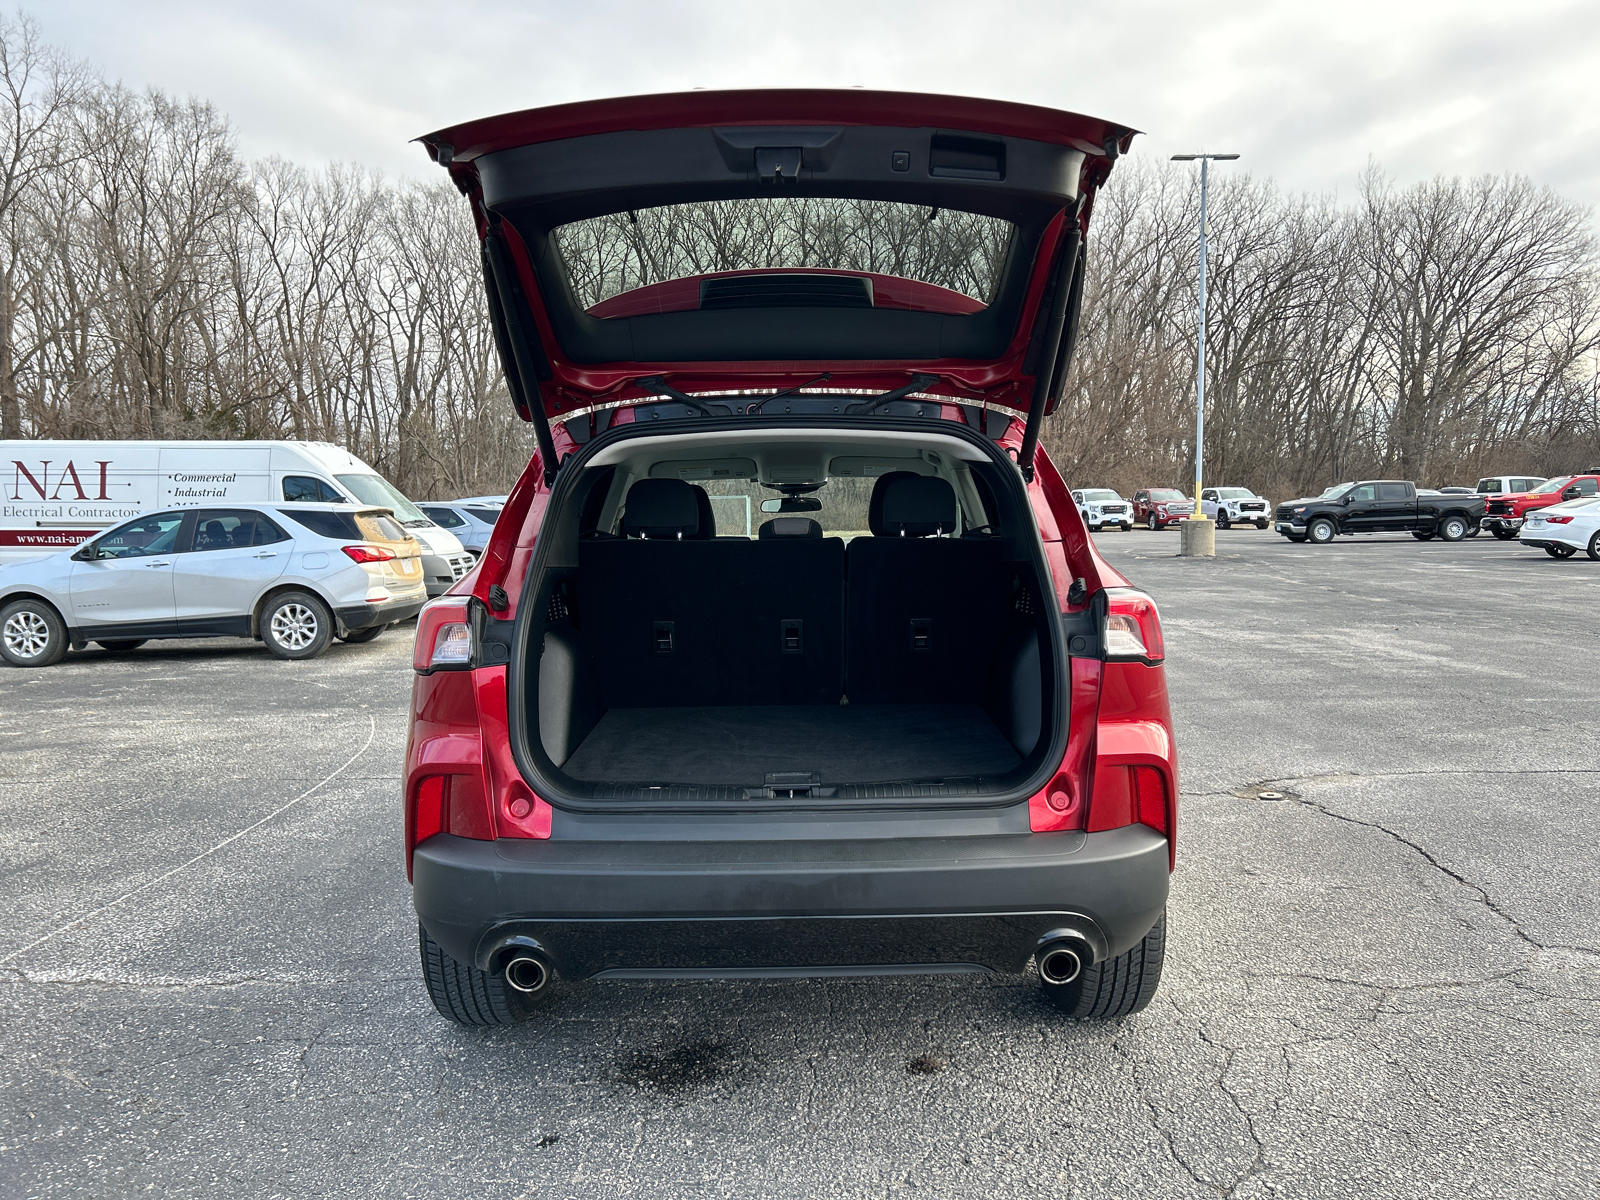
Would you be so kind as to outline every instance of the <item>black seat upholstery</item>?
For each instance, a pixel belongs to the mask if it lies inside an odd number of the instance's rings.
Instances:
[[[844,689],[844,550],[842,540],[817,536],[720,539],[703,537],[694,487],[680,480],[646,479],[633,483],[625,503],[622,540],[597,539],[581,542],[576,606],[607,708],[837,703]]]
[[[699,521],[699,528],[694,537],[699,540],[710,540],[716,538],[716,522],[709,495],[704,488],[698,485],[690,485],[691,491],[695,494]]]
[[[778,517],[764,523],[759,527],[758,536],[759,540],[782,539],[819,539],[823,537],[823,531],[821,525],[813,519],[800,517]]]
[[[958,528],[957,500],[950,484],[941,478],[896,471],[879,478],[869,505],[869,523],[874,536],[854,538],[847,551],[848,578],[846,691],[852,703],[962,702],[983,693],[994,654],[1006,630],[1011,599],[1011,573],[1006,569],[1000,542],[952,537]]]

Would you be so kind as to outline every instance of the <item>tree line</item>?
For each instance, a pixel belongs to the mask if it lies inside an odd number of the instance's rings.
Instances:
[[[534,448],[505,393],[487,316],[476,237],[462,198],[445,182],[390,181],[352,165],[309,169],[278,159],[244,161],[225,118],[205,101],[129,91],[43,42],[26,15],[0,23],[0,436],[45,438],[301,438],[342,443],[416,497],[506,490]],[[1206,480],[1286,496],[1358,476],[1401,476],[1432,485],[1475,480],[1479,473],[1554,473],[1600,465],[1600,271],[1589,211],[1513,175],[1396,186],[1371,169],[1353,202],[1286,194],[1245,174],[1213,181],[1210,198]],[[1097,199],[1088,245],[1084,312],[1073,370],[1043,438],[1066,477],[1081,486],[1187,486],[1193,475],[1198,190],[1191,172],[1124,160]],[[905,273],[984,298],[1007,249],[998,222],[957,213],[909,220],[904,206],[855,200],[654,210],[581,223],[561,235],[577,294],[588,304],[642,282],[757,260]]]

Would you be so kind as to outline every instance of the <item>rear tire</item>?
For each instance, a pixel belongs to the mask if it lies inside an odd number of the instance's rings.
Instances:
[[[1494,537],[1498,540],[1513,540],[1518,536],[1517,531],[1507,529],[1501,526],[1496,526],[1491,531]]]
[[[260,622],[261,637],[269,652],[280,659],[299,660],[314,658],[327,650],[333,635],[333,618],[325,605],[315,596],[303,591],[289,591],[272,598],[263,610]]]
[[[1600,561],[1600,531],[1598,531],[1591,538],[1586,548],[1587,555],[1593,560]]]
[[[1430,531],[1420,530],[1415,530],[1412,534],[1414,538],[1420,541],[1426,541],[1430,540],[1434,537],[1434,533]]]
[[[1158,987],[1164,962],[1166,917],[1165,912],[1139,944],[1120,956],[1083,969],[1073,982],[1060,985],[1041,983],[1044,993],[1056,1007],[1069,1016],[1080,1019],[1118,1019],[1141,1011],[1150,1003]]]
[[[15,667],[42,667],[58,663],[68,650],[67,635],[63,620],[51,605],[41,600],[28,598],[16,601],[0,609],[0,656]]]
[[[1473,538],[1478,537],[1482,530],[1480,525],[1475,524],[1470,526],[1465,536],[1468,538]]]
[[[503,973],[484,972],[454,959],[433,941],[419,922],[419,945],[423,978],[432,1003],[442,1016],[460,1025],[471,1027],[512,1025],[525,1020],[532,1012],[532,1002],[507,984]],[[548,993],[548,986],[541,995]]]
[[[1547,545],[1545,548],[1546,553],[1554,558],[1561,559],[1567,559],[1572,557],[1576,552],[1576,548],[1571,546],[1561,545]]]
[[[1226,530],[1231,527],[1229,518],[1219,510],[1216,519],[1216,525],[1218,530]]]
[[[1441,539],[1447,542],[1458,542],[1464,538],[1469,527],[1467,521],[1459,515],[1446,516],[1438,525],[1436,532]]]
[[[96,644],[109,653],[125,653],[145,644],[148,639],[117,639],[115,640],[97,640]]]
[[[387,624],[380,624],[363,629],[349,632],[342,636],[341,640],[347,644],[363,644],[373,641],[388,628]]]
[[[1332,521],[1326,518],[1317,518],[1310,523],[1307,530],[1307,539],[1315,544],[1324,545],[1332,542],[1337,532],[1336,528]]]

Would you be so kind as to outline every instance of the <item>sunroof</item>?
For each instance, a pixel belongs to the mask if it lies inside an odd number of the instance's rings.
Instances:
[[[1004,268],[1013,228],[1010,222],[990,216],[887,201],[789,196],[691,202],[585,219],[557,227],[553,232],[578,308],[589,309],[630,291],[670,281],[727,272],[810,269],[861,272],[907,279],[950,290],[974,300],[973,310],[991,302]],[[833,285],[842,302],[851,302],[840,285]]]

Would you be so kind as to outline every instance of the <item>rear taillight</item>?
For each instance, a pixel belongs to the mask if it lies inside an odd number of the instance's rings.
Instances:
[[[1564,524],[1569,523],[1573,520],[1573,516],[1552,516],[1545,518],[1546,522],[1552,524]]]
[[[1158,610],[1153,599],[1133,589],[1115,588],[1106,590],[1108,605],[1104,631],[1105,660],[1109,662],[1139,662],[1154,664],[1164,660],[1164,646]]]
[[[357,544],[342,547],[343,552],[355,562],[361,564],[394,560],[398,557],[394,552],[385,547],[368,544]]]
[[[413,669],[424,675],[436,670],[458,670],[470,668],[474,658],[474,646],[466,598],[447,597],[429,603],[419,612],[413,658]]]

